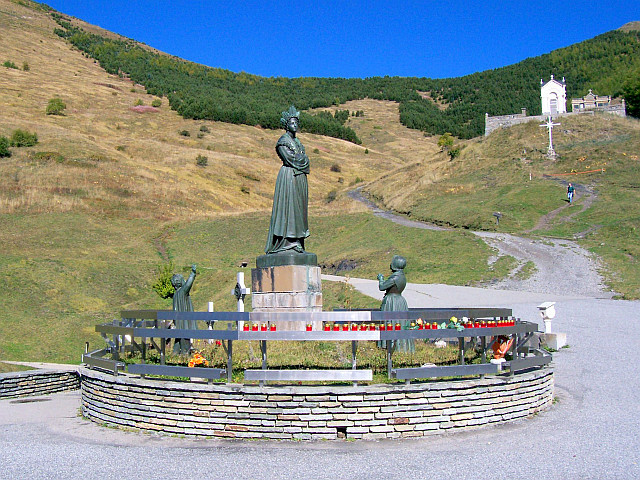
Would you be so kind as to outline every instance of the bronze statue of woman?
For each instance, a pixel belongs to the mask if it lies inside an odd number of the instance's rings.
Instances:
[[[299,129],[299,112],[292,105],[288,111],[282,112],[281,124],[286,131],[277,142],[276,151],[283,164],[278,174],[276,181],[271,219],[265,253],[269,254],[283,252],[305,253],[304,241],[309,236],[308,221],[308,189],[307,176],[310,170],[310,164],[303,145],[296,136]]]
[[[406,286],[406,278],[404,272],[406,265],[406,259],[396,254],[392,259],[390,266],[392,273],[385,281],[383,274],[378,274],[377,278],[379,282],[379,290],[385,292],[380,309],[382,311],[408,311],[408,305],[402,293]],[[413,339],[402,339],[394,342],[394,348],[399,351],[404,352],[415,352],[415,343]],[[379,341],[377,345],[386,349],[386,341]],[[405,321],[405,327],[408,322]]]

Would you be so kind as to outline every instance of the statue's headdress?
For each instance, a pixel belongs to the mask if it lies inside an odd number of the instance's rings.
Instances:
[[[282,115],[280,120],[282,127],[286,129],[286,126],[288,122],[291,118],[298,118],[299,120],[300,112],[296,110],[295,106],[291,105],[289,109],[286,111],[282,111]]]

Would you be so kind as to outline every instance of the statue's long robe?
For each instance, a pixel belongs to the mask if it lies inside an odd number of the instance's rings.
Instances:
[[[385,292],[380,309],[382,311],[407,311],[408,307],[407,303],[402,293],[406,286],[406,279],[403,270],[396,270],[385,280],[379,280],[379,290]],[[411,339],[396,340],[394,347],[397,351],[415,353],[415,341]],[[386,341],[381,341],[377,344],[386,349]],[[406,327],[409,322],[404,320],[403,327]]]
[[[190,275],[184,284],[174,292],[173,299],[173,310],[181,312],[193,312],[194,310],[192,302],[189,293],[194,281],[196,274],[192,271]],[[190,339],[176,338],[174,345],[174,353],[188,354],[191,346],[190,343]],[[174,322],[176,329],[197,329],[196,320],[175,320]]]
[[[265,253],[269,254],[292,249],[304,249],[304,240],[309,236],[308,221],[308,190],[307,175],[310,171],[308,159],[304,147],[299,140],[286,133],[281,136],[276,145],[276,151],[283,164],[278,174],[275,187],[271,219]]]

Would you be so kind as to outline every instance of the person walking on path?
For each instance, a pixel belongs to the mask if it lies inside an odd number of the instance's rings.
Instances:
[[[575,189],[571,182],[570,184],[569,182],[567,190],[567,195],[569,203],[570,205],[572,202],[572,200],[574,195]]]

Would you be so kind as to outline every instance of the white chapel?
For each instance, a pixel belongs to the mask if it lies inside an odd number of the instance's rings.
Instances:
[[[541,78],[541,92],[542,114],[554,116],[558,114],[566,113],[566,86],[564,76],[561,82],[555,80],[552,74],[550,80],[545,84]]]

